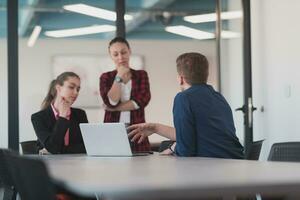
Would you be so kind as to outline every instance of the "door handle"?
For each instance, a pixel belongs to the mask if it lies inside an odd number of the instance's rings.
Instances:
[[[253,124],[253,111],[257,110],[257,108],[253,106],[252,98],[250,96],[248,99],[248,122],[249,128],[251,128]]]
[[[252,112],[256,110],[257,110],[257,108],[253,106],[252,99],[253,98],[248,98],[248,105],[242,105],[244,106],[235,109],[235,111],[242,111],[243,113],[248,115],[248,125],[250,129],[252,126],[253,121],[253,117]],[[245,120],[244,123],[246,123]],[[247,106],[247,108],[245,107]]]
[[[236,108],[235,111],[243,111],[241,112],[245,113],[245,106],[241,106],[243,107]]]

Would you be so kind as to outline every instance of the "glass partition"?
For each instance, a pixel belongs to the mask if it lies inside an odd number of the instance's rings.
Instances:
[[[244,120],[242,111],[237,112],[236,109],[242,106],[244,101],[244,93],[243,54],[243,15],[241,1],[232,0],[228,0],[226,6],[222,5],[221,10],[221,17],[223,24],[222,30],[221,37],[222,35],[221,46],[221,84],[222,92],[225,97],[228,101],[232,109],[235,123],[237,136],[240,138],[241,143],[243,143],[244,137]]]
[[[20,120],[20,141],[32,140],[36,138],[30,119],[31,114],[40,110],[42,101],[46,95],[49,84],[58,74],[64,71],[74,71],[81,75],[81,90],[78,98],[74,106],[86,110],[90,122],[102,122],[104,115],[103,103],[99,95],[99,78],[102,73],[115,68],[108,53],[108,42],[115,37],[115,1],[99,0],[78,1],[60,0],[42,1],[26,0],[20,1],[19,20],[20,39],[19,46]],[[151,99],[149,104],[146,108],[146,122],[159,122],[173,126],[172,117],[173,98],[180,89],[176,80],[176,68],[175,61],[178,55],[187,52],[199,52],[207,56],[210,63],[210,70],[209,83],[218,90],[219,80],[219,68],[217,64],[216,33],[216,1],[210,0],[127,0],[125,20],[126,24],[126,34],[132,50],[131,67],[146,70],[149,76],[151,92]],[[223,35],[221,52],[222,58],[221,85],[227,85],[221,88],[228,97],[235,91],[225,89],[231,86],[234,79],[227,74],[226,69],[232,60],[225,61],[227,53],[232,57],[236,54],[236,50],[228,50],[233,42],[236,48],[240,48],[241,35],[229,32],[230,31],[241,32],[232,28],[231,19],[223,19],[222,24]],[[240,10],[240,7],[232,9],[230,1],[222,0],[221,5],[223,11],[233,11]],[[151,138],[151,142],[157,142],[164,138]],[[241,23],[241,19],[235,19],[238,23]],[[235,101],[230,105],[235,108]],[[234,66],[243,67],[239,63]],[[243,98],[239,94],[237,98]]]

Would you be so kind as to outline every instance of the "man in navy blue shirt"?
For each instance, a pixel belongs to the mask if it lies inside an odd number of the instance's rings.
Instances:
[[[205,56],[198,53],[186,53],[179,56],[176,61],[177,65],[178,81],[182,91],[175,96],[173,110],[173,119],[175,128],[156,123],[146,123],[133,125],[129,127],[131,140],[141,142],[151,134],[156,133],[177,142],[163,153],[167,154],[175,153],[179,156],[198,156],[205,157],[228,158],[241,159],[244,157],[243,148],[236,136],[232,113],[230,107],[224,97],[213,89],[213,87],[207,84],[208,72],[208,62]]]

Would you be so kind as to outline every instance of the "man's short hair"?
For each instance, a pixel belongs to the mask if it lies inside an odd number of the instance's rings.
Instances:
[[[185,53],[179,56],[176,61],[178,74],[184,77],[185,81],[190,85],[194,84],[198,84],[207,83],[208,75],[208,66],[209,66],[207,58],[203,55],[199,53],[193,52],[189,53]]]

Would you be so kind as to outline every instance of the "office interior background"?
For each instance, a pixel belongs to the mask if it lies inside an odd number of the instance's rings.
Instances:
[[[186,16],[216,13],[216,0],[126,0],[126,13],[134,19],[126,21],[127,37],[129,41],[134,55],[141,56],[144,67],[149,76],[152,98],[146,110],[146,121],[151,122],[159,122],[172,125],[172,111],[173,99],[179,89],[176,79],[176,70],[175,59],[179,54],[192,51],[201,52],[208,57],[210,64],[210,70],[209,83],[222,93],[228,101],[233,111],[238,136],[242,144],[244,139],[244,130],[243,113],[234,110],[243,105],[243,47],[242,43],[243,33],[242,25],[243,21],[241,16],[222,20],[222,27],[220,53],[220,65],[218,64],[217,43],[214,33],[216,32],[216,21],[191,23]],[[296,0],[283,1],[279,0],[251,0],[252,79],[253,105],[258,108],[253,115],[253,141],[265,139],[260,160],[265,160],[272,144],[276,142],[293,141],[299,141],[300,137],[298,126],[300,107],[296,106],[300,99],[299,58],[300,46],[299,34],[300,28],[297,22],[299,16],[300,2]],[[115,8],[114,1],[96,0],[83,1],[75,0],[19,0],[19,127],[20,141],[32,140],[36,138],[30,119],[31,114],[39,110],[42,101],[46,94],[50,82],[54,77],[54,58],[58,56],[91,56],[108,57],[107,43],[114,37],[114,30],[101,33],[69,37],[58,38],[51,35],[51,31],[100,25],[107,25],[114,26],[115,22],[110,19],[102,19],[82,14],[69,10],[63,6],[80,3],[113,11]],[[8,112],[7,43],[7,34],[6,1],[0,0],[0,109],[1,113],[0,126],[0,147],[8,147]],[[103,118],[103,110],[100,105],[92,106],[80,105],[87,111],[89,122],[101,122]],[[196,39],[186,35],[179,35],[170,29],[180,25],[206,32],[202,38],[198,35]],[[229,12],[242,11],[241,0],[221,0],[221,12]],[[28,45],[29,39],[36,26],[41,26],[41,31],[34,45]],[[150,140],[155,143],[164,139],[154,135]],[[94,80],[90,80],[98,86],[98,74]],[[81,96],[87,100],[90,96]]]

